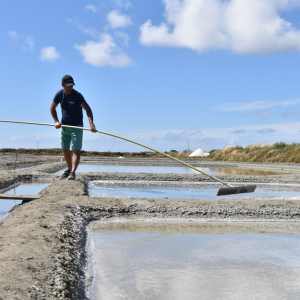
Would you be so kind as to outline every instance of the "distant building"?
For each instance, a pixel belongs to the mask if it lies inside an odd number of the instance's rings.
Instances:
[[[223,150],[229,150],[237,147],[237,145],[228,145],[224,147]]]
[[[196,150],[189,155],[189,157],[208,157],[210,154],[208,152],[202,151],[204,150],[200,148]]]

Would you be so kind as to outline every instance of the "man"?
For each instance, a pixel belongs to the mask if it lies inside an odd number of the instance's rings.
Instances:
[[[80,162],[80,153],[82,146],[83,130],[70,128],[65,128],[61,125],[67,125],[83,127],[83,114],[82,109],[85,110],[88,118],[91,131],[96,133],[96,129],[93,118],[93,113],[90,107],[81,94],[73,88],[75,84],[74,79],[69,75],[65,75],[62,80],[62,85],[63,89],[56,94],[50,108],[51,114],[55,122],[55,127],[58,129],[62,127],[61,135],[61,145],[64,153],[64,157],[67,164],[68,169],[64,171],[63,175],[61,177],[62,179],[66,178],[69,180],[75,180],[77,168]],[[61,123],[58,118],[56,108],[59,104],[61,105],[62,118]]]

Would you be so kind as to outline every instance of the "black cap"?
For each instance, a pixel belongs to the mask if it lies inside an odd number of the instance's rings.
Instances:
[[[75,85],[75,83],[73,77],[70,75],[65,75],[62,79],[62,85],[65,86],[63,85],[71,86]]]

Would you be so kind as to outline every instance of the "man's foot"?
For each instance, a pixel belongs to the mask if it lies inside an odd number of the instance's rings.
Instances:
[[[67,170],[64,171],[60,178],[60,179],[64,179],[68,178],[71,172],[68,168]]]
[[[70,180],[75,180],[76,178],[76,177],[75,173],[71,172],[68,177],[67,179]]]

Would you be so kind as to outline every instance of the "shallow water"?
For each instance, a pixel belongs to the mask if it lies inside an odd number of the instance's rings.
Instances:
[[[131,226],[130,230],[100,230],[89,232],[90,247],[92,255],[90,263],[93,267],[94,280],[90,291],[91,299],[117,300],[122,299],[162,299],[166,300],[197,299],[218,299],[222,300],[245,299],[273,299],[300,299],[300,235],[284,234],[260,234],[256,233],[242,234],[210,234],[183,232],[170,233],[163,231],[156,231],[144,229],[135,231]]]
[[[77,171],[79,173],[101,172],[134,173],[143,173],[166,174],[174,173],[179,174],[190,174],[197,173],[193,169],[177,166],[138,166],[120,165],[98,164],[80,164]],[[237,175],[272,175],[277,173],[267,171],[254,169],[227,167],[216,167],[212,166],[210,167],[201,167],[201,170],[213,175],[230,175],[228,174]],[[60,175],[63,173],[63,169],[56,174]]]
[[[256,192],[249,194],[242,194],[218,197],[216,195],[219,186],[213,185],[199,185],[198,187],[180,186],[154,185],[155,184],[147,185],[140,185],[136,184],[126,185],[111,184],[103,182],[91,182],[89,186],[89,195],[92,197],[104,197],[139,198],[173,199],[200,200],[198,199],[207,200],[236,199],[249,199],[260,198],[277,199],[281,198],[288,199],[300,199],[300,186],[297,188],[288,186],[258,185]]]
[[[6,192],[5,193],[5,194],[10,195],[36,195],[42,190],[48,186],[48,184],[38,183],[32,183],[28,184],[21,184],[18,186]],[[20,204],[23,201],[9,200],[0,200],[0,219],[11,209],[16,205]]]

